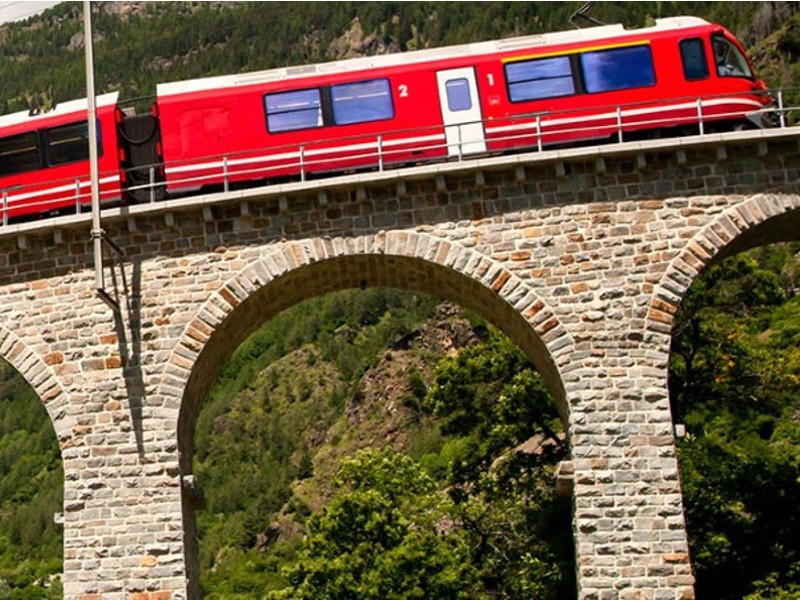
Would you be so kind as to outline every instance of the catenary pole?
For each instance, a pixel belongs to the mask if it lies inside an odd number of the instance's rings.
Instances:
[[[91,0],[84,0],[83,5],[84,37],[86,64],[86,78],[89,148],[91,192],[92,229],[91,234],[93,244],[96,290],[102,295],[104,291],[103,261],[102,246],[103,231],[100,223],[99,180],[97,134],[96,102],[95,95],[93,50],[91,16]]]

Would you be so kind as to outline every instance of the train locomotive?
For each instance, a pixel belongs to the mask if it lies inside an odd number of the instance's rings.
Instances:
[[[695,17],[660,18],[653,26],[632,30],[615,25],[185,81],[158,84],[151,113],[139,115],[121,107],[116,92],[97,97],[101,206],[146,202],[212,190],[445,160],[456,160],[487,154],[724,130],[769,126],[771,98],[764,83],[756,78],[740,42],[724,28]],[[33,115],[23,112],[0,117],[0,186],[3,223],[89,209],[90,204],[86,100],[60,104],[51,112]]]

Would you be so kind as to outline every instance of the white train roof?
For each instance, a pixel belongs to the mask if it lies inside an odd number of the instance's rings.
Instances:
[[[74,100],[56,104],[54,109],[45,113],[30,115],[28,110],[18,112],[0,116],[0,128],[6,127],[23,123],[32,123],[58,116],[81,112],[86,113],[88,110],[88,101],[85,97],[81,99]],[[116,104],[119,92],[110,92],[96,97],[96,105],[98,108]]]
[[[637,29],[626,29],[620,24],[600,26],[591,28],[541,34],[431,49],[348,59],[325,63],[279,68],[253,72],[157,84],[157,93],[159,97],[290,79],[317,74],[330,74],[374,68],[405,65],[424,61],[469,55],[487,54],[514,49],[599,40],[631,33],[655,33],[707,25],[707,21],[697,17],[682,16],[656,20],[655,26]]]

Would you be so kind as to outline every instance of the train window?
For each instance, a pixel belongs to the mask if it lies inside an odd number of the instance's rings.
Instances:
[[[334,123],[338,125],[352,124],[394,118],[394,112],[389,81],[386,78],[366,81],[335,85],[331,86],[331,97]]]
[[[655,85],[655,72],[651,52],[648,45],[636,45],[638,46],[616,48],[583,53],[580,57],[586,91],[590,93],[603,92],[650,86]]]
[[[576,90],[572,70],[570,56],[553,57],[508,63],[505,68],[510,100],[516,102],[564,96],[574,94]]]
[[[466,78],[461,78],[457,79],[446,81],[445,87],[449,110],[453,112],[469,110],[472,108],[472,101],[471,101],[469,84]]]
[[[716,68],[718,76],[723,77],[742,77],[753,78],[753,74],[745,57],[733,43],[727,39],[721,36],[714,36],[712,39]]]
[[[54,166],[81,160],[89,160],[89,140],[88,123],[84,122],[51,128],[46,131],[47,160],[49,165]],[[98,149],[98,154],[102,153],[100,143]],[[98,142],[100,130],[98,126]]]
[[[310,89],[269,94],[265,95],[265,102],[268,130],[273,133],[320,127],[323,125],[320,89]]]
[[[685,79],[690,81],[704,79],[709,76],[708,64],[706,58],[704,42],[700,37],[682,40],[679,44],[680,51]]]
[[[15,135],[0,139],[0,176],[6,176],[34,170],[41,168],[38,136],[36,132],[28,132],[21,134]]]

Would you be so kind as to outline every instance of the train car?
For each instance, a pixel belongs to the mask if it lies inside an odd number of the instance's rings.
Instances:
[[[494,152],[680,133],[763,125],[761,110],[770,102],[764,83],[757,80],[739,42],[724,28],[690,16],[658,20],[654,26],[630,31],[616,25],[457,46],[157,85],[157,98],[167,190],[175,195],[207,186],[339,172]]]
[[[87,103],[85,99],[58,104],[53,110],[36,114],[26,111],[0,116],[0,185],[2,222],[35,218],[68,212],[79,212],[90,209],[91,197]],[[115,115],[118,93],[99,95],[96,100],[97,109],[100,197],[102,205],[118,203],[122,196]]]

